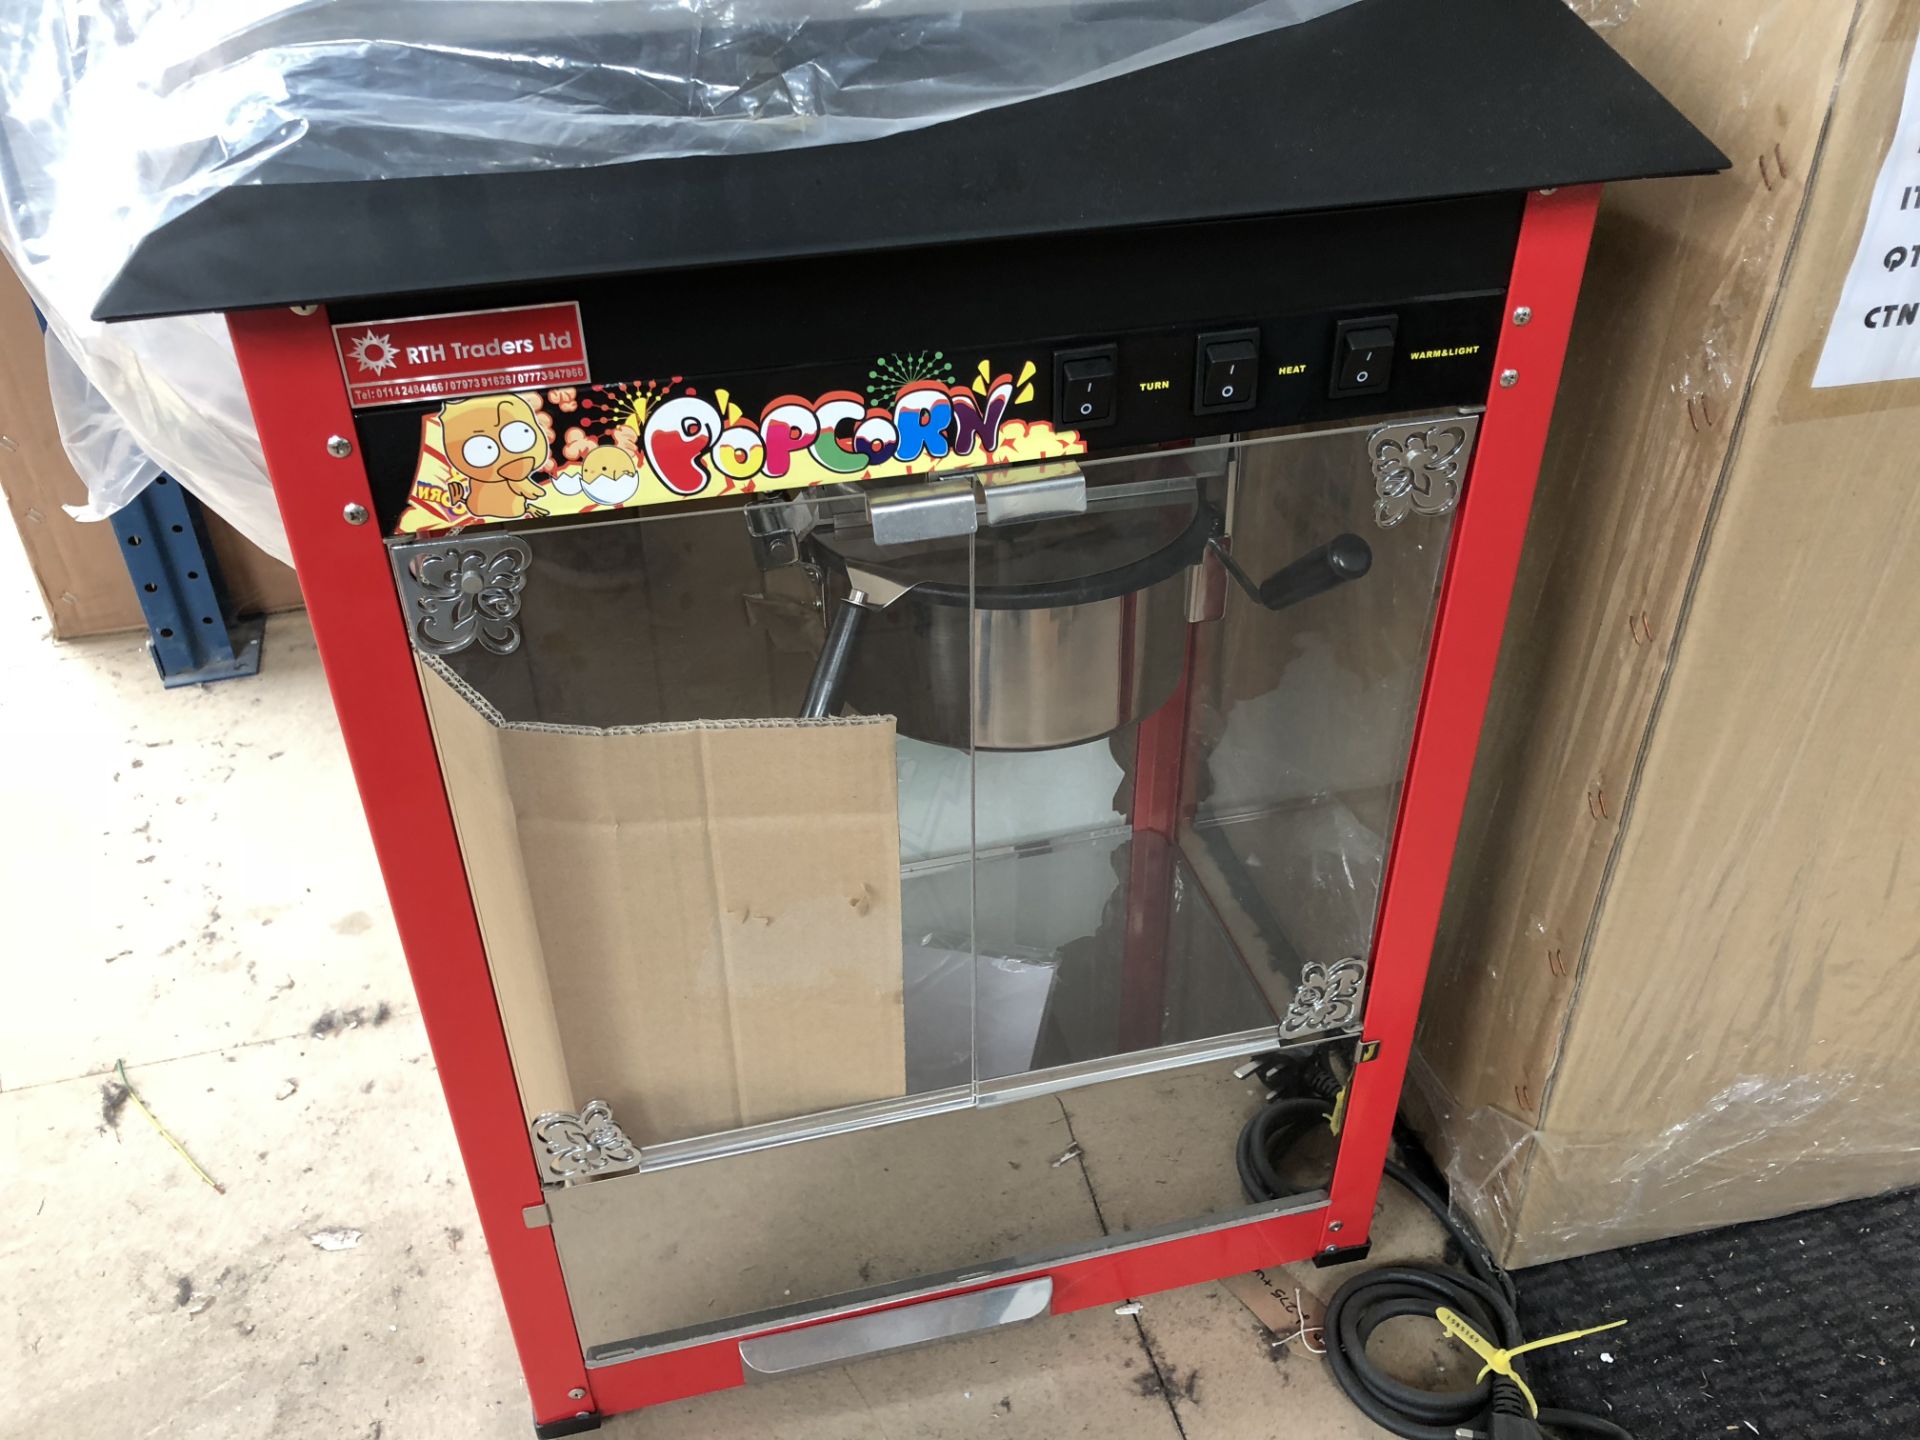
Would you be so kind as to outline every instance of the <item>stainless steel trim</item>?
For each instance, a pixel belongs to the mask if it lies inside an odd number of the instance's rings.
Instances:
[[[1187,497],[1197,493],[1203,480],[1210,478],[1216,472],[1212,466],[1192,465],[1180,473],[1099,485],[1087,491],[1087,511],[1094,512],[1159,507],[1166,504],[1169,496]]]
[[[389,545],[389,556],[413,648],[438,658],[456,654],[477,642],[483,649],[502,655],[514,653],[523,638],[518,619],[533,558],[530,544],[517,534],[485,535],[468,532],[452,537],[440,536],[425,542]]]
[[[1280,1034],[1291,1041],[1331,1032],[1357,1030],[1369,970],[1365,958],[1349,956],[1328,964],[1315,960],[1306,961],[1292,1002],[1280,1025]]]
[[[1223,466],[1225,477],[1225,486],[1222,537],[1231,542],[1232,526],[1236,516],[1241,484],[1241,450],[1236,447],[1226,456]]]
[[[528,1229],[550,1228],[552,1221],[552,1213],[545,1203],[522,1208],[523,1222]]]
[[[638,1149],[616,1122],[606,1101],[592,1099],[578,1112],[544,1112],[531,1123],[530,1131],[543,1187],[552,1189],[638,1168]]]
[[[1278,1025],[1269,1025],[1217,1037],[1213,1037],[993,1079],[982,1079],[977,1082],[978,1104],[983,1107],[1017,1101],[1076,1088],[1092,1083],[1128,1078],[1277,1048],[1282,1037]]]
[[[1282,1050],[1328,1037],[1283,1035],[1277,1024],[1018,1075],[980,1080],[974,1090],[961,1086],[861,1104],[822,1113],[642,1147],[637,1170],[647,1173],[969,1108],[989,1106],[1076,1089],[1091,1084],[1171,1070],[1269,1050]]]
[[[1078,466],[1068,461],[985,473],[979,477],[986,521],[989,526],[1085,514],[1088,508],[1085,478]]]
[[[838,1320],[739,1341],[739,1349],[747,1380],[765,1379],[905,1350],[1035,1319],[1049,1311],[1053,1287],[1051,1277],[1044,1276],[1006,1285],[864,1313]]]
[[[1083,508],[1056,513],[1063,515],[1164,504],[1167,495],[1193,494],[1201,481],[1224,473],[1224,458],[1208,453],[1191,456],[1186,452],[1166,452],[1153,458],[1166,465],[1184,461],[1181,471],[1144,479],[1107,483],[1086,490]],[[854,496],[822,497],[812,500],[805,529],[856,533],[870,527],[867,505],[876,501],[883,507],[901,496],[913,497],[918,491],[900,491]],[[1070,462],[1039,462],[1025,467],[949,474],[941,485],[980,484],[981,495],[976,497],[976,528],[1006,519],[1041,518],[1018,515],[996,517],[989,509],[986,497],[997,487],[1014,488],[1043,483],[1045,476],[1027,480],[1021,470],[1050,471]],[[1070,463],[1085,483],[1079,460]]]
[[[912,588],[897,581],[849,563],[846,569],[850,588],[847,598],[853,604],[882,609],[892,605]]]
[[[884,546],[906,544],[975,534],[979,524],[973,487],[965,478],[871,495],[868,499],[868,511],[874,543]]]
[[[1375,523],[1382,529],[1396,527],[1410,515],[1432,517],[1447,515],[1458,503],[1477,436],[1478,415],[1462,415],[1442,420],[1387,424],[1371,432],[1366,446],[1375,481]]]
[[[756,1125],[717,1134],[660,1143],[640,1149],[639,1171],[649,1172],[750,1151],[866,1129],[889,1123],[967,1109],[974,1102],[967,1086],[953,1086],[937,1091],[864,1103],[814,1115]]]
[[[797,536],[786,506],[779,503],[762,501],[745,505],[742,510],[757,563],[763,570],[796,563],[800,555]]]
[[[1133,835],[1132,825],[1123,823],[1101,825],[1033,841],[1016,841],[965,852],[932,856],[902,863],[901,876],[908,877],[974,864],[985,864],[1001,860],[1076,848],[1087,844]]]
[[[1224,615],[1228,573],[1220,552],[1211,543],[1199,563],[1189,570],[1187,584],[1187,621],[1192,624],[1207,623],[1219,620]]]
[[[914,1281],[752,1313],[704,1326],[696,1326],[589,1347],[584,1358],[588,1369],[604,1368],[719,1341],[746,1338],[773,1327],[824,1321],[922,1297],[933,1298],[957,1286],[1001,1278],[1012,1279],[1077,1260],[1130,1252],[1169,1241],[1223,1232],[1265,1220],[1308,1212],[1329,1205],[1328,1192],[1318,1189],[1236,1211],[1227,1216],[1200,1221],[1178,1222],[1103,1238],[1094,1242],[1059,1246],[1000,1261],[921,1277]]]

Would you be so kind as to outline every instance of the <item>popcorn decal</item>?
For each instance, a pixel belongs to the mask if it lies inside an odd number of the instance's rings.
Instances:
[[[876,358],[857,387],[769,397],[749,411],[730,389],[692,384],[679,377],[476,396],[449,402],[423,418],[420,451],[402,533],[441,530],[494,521],[648,506],[684,500],[1059,458],[1085,453],[1080,436],[1019,412],[1035,400],[1033,361],[1001,369],[985,358],[962,380],[943,351]]]
[[[646,457],[654,475],[675,495],[697,495],[711,482],[711,475],[701,464],[699,458],[710,453],[721,438],[724,423],[718,410],[706,401],[691,394],[666,401],[646,419],[643,437]],[[733,441],[732,450],[743,464],[746,456],[738,447],[739,436],[727,431]],[[752,448],[759,453],[757,442]]]
[[[528,503],[543,498],[545,492],[531,477],[548,462],[551,447],[538,413],[525,397],[515,394],[447,401],[438,415],[444,460],[456,474],[443,485],[447,501],[477,518],[514,519],[545,514]]]

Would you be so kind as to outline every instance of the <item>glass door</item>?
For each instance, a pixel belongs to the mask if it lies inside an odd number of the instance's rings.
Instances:
[[[982,528],[976,546],[976,1072],[982,1100],[1000,1100],[1359,1032],[1376,915],[1451,526],[1477,418],[1453,417],[1256,436],[1235,443],[1084,463],[1082,512]]]
[[[969,1052],[972,1037],[971,912],[965,904],[933,921],[903,907],[905,865],[935,859],[964,892],[972,860],[971,783],[965,740],[971,678],[964,664],[941,676],[925,715],[962,738],[932,759],[904,750],[895,715],[871,702],[871,672],[889,664],[887,617],[875,606],[844,674],[824,674],[827,633],[849,608],[846,563],[823,542],[890,498],[878,485],[869,493],[668,509],[643,517],[496,527],[394,544],[393,558],[534,1141],[567,1150],[591,1101],[601,1103],[630,1146],[664,1163],[971,1103]],[[945,536],[937,556],[955,586],[958,654],[966,654],[971,534]]]
[[[1249,1205],[1236,1176],[1235,1140],[1263,1097],[1243,1058],[1357,1036],[1380,891],[1474,417],[1449,415],[1285,432],[1145,454],[699,502],[653,514],[493,527],[394,543],[400,584],[577,1323],[593,1364],[887,1297],[1319,1203],[1312,1172],[1290,1200]]]

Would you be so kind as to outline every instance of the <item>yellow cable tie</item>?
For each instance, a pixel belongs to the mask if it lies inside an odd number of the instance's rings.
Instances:
[[[160,1136],[184,1159],[198,1177],[217,1193],[222,1195],[226,1193],[223,1185],[215,1181],[184,1147],[157,1118],[134,1088],[125,1070],[123,1060],[116,1059],[115,1070],[128,1095]]]
[[[1539,1418],[1539,1406],[1526,1381],[1513,1370],[1513,1361],[1523,1354],[1612,1330],[1628,1324],[1624,1319],[1585,1329],[1572,1331],[1525,1343],[1509,1350],[1496,1347],[1454,1311],[1444,1306],[1435,1310],[1436,1317],[1448,1334],[1479,1356],[1485,1363],[1475,1378],[1477,1383],[1491,1374],[1499,1374],[1514,1381],[1526,1399],[1533,1418]]]

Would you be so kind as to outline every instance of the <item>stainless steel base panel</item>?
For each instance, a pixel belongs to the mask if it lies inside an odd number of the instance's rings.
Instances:
[[[1050,1277],[1041,1277],[867,1313],[740,1341],[741,1356],[748,1380],[764,1379],[891,1353],[1036,1319],[1048,1311],[1053,1289]]]
[[[1239,1129],[1264,1101],[1257,1078],[1238,1078],[1227,1061],[982,1108],[974,1108],[651,1172],[637,1172],[548,1192],[551,1220],[583,1348],[604,1363],[727,1333],[746,1333],[784,1317],[825,1315],[855,1297],[899,1297],[1039,1264],[1235,1222],[1255,1212],[1241,1194],[1234,1156]],[[1324,1183],[1330,1160],[1323,1171],[1299,1176],[1304,1205]]]

